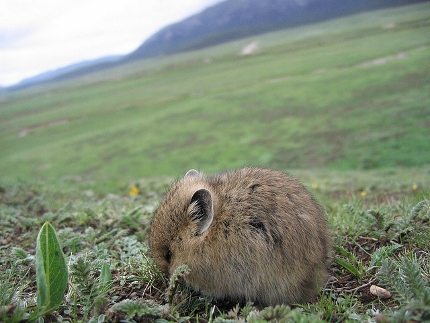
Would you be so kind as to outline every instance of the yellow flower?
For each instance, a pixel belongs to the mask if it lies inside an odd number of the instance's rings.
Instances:
[[[362,193],[360,193],[362,197],[363,197],[367,196],[367,192],[364,190],[362,191],[360,192]]]
[[[129,192],[130,195],[135,196],[139,194],[139,190],[137,186],[135,185],[133,185]]]
[[[418,190],[418,185],[414,184],[412,187],[413,190],[416,191]]]
[[[318,184],[316,183],[312,183],[311,187],[314,189],[318,188]]]

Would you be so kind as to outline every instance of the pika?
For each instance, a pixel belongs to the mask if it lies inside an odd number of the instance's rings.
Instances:
[[[211,176],[207,176],[195,170],[191,170],[173,185],[158,208],[151,223],[150,246],[153,258],[159,269],[170,276],[178,266],[185,264],[190,268],[190,274],[186,276],[186,282],[201,293],[217,299],[239,302],[251,301],[264,306],[279,304],[290,304],[311,301],[327,280],[327,269],[331,252],[331,239],[327,222],[321,208],[304,186],[295,179],[281,172],[258,168],[245,168]]]

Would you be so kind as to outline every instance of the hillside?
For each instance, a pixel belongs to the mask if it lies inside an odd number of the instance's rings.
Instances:
[[[165,175],[177,176],[192,167],[211,172],[248,165],[258,165],[280,169],[315,168],[334,170],[383,169],[402,167],[427,167],[430,159],[429,121],[430,91],[430,39],[430,8],[426,3],[412,6],[367,13],[313,25],[266,34],[199,51],[132,63],[80,79],[2,96],[0,113],[0,171],[4,178],[38,179],[91,178],[101,182],[115,179],[130,180],[142,177]],[[259,49],[254,55],[238,56],[242,49],[253,42]]]
[[[25,79],[20,82],[15,86],[10,87],[10,89],[18,89],[23,88],[37,84],[46,83],[55,80],[57,81],[63,79],[81,75],[83,70],[87,73],[105,68],[108,68],[116,64],[122,57],[120,56],[109,56],[100,58],[76,63],[60,68],[48,71],[35,76]]]
[[[135,51],[127,56],[126,60],[138,59],[168,54],[178,51],[197,49],[252,35],[258,34],[272,30],[301,26],[348,15],[377,9],[423,2],[422,0],[400,0],[396,1],[382,0],[368,0],[364,1],[346,0],[243,0],[229,0],[220,3],[180,22],[171,25],[161,30],[146,41]]]

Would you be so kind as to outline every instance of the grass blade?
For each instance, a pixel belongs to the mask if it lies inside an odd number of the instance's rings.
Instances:
[[[344,268],[352,274],[361,279],[363,278],[362,274],[360,273],[358,269],[347,260],[342,258],[335,258],[335,262]]]
[[[109,263],[104,262],[102,266],[100,278],[99,278],[101,286],[104,286],[112,281],[112,276]]]

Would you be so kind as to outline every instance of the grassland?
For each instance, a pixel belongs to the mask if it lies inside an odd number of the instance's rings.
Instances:
[[[262,35],[199,51],[134,63],[78,79],[3,95],[0,102],[0,321],[19,322],[38,312],[35,299],[35,243],[38,230],[48,220],[56,229],[68,261],[70,273],[69,288],[62,305],[53,313],[44,317],[45,321],[94,322],[188,322],[416,322],[430,320],[430,201],[430,63],[430,5],[421,4],[354,16],[316,25]],[[190,168],[198,168],[208,173],[245,165],[258,165],[289,171],[305,183],[322,205],[333,230],[336,256],[330,273],[333,277],[314,302],[269,308],[248,304],[238,306],[205,298],[181,284],[181,279],[169,282],[154,267],[148,248],[148,232],[152,214],[172,181]],[[370,293],[370,285],[382,286],[392,293],[392,298],[383,299]],[[107,263],[112,275],[109,285],[101,287],[100,268]],[[260,51],[248,56],[238,55],[243,47],[256,40]]]
[[[92,179],[116,178],[131,179],[142,177],[181,174],[191,166],[211,172],[250,164],[286,169],[298,168],[369,169],[388,167],[417,167],[427,164],[430,159],[429,122],[429,57],[430,29],[428,4],[424,4],[404,9],[397,9],[332,22],[260,36],[199,52],[139,63],[72,82],[3,97],[0,110],[1,134],[0,145],[2,153],[0,171],[10,177],[50,179],[84,175]],[[242,47],[252,41],[259,43],[261,53],[244,57],[237,56]]]

